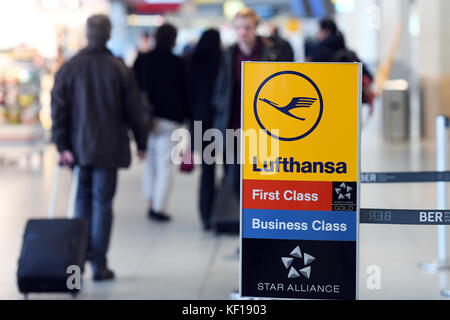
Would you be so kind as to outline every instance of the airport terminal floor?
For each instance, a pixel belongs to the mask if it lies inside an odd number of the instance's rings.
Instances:
[[[238,289],[239,281],[238,237],[210,233],[202,231],[196,207],[199,167],[191,174],[176,172],[168,211],[174,217],[170,223],[164,224],[149,221],[146,216],[146,204],[141,192],[141,181],[142,165],[135,161],[130,170],[121,170],[115,205],[115,220],[109,256],[110,267],[116,272],[117,279],[111,282],[95,283],[91,280],[92,270],[88,267],[83,279],[83,289],[77,299],[230,299],[230,294]],[[383,225],[364,224],[360,226],[359,299],[444,299],[440,294],[440,288],[450,288],[450,276],[448,272],[431,273],[422,271],[417,267],[419,263],[437,258],[437,226]],[[16,286],[17,263],[25,222],[32,217],[45,217],[47,211],[52,186],[56,153],[52,145],[45,150],[42,168],[0,167],[0,174],[4,183],[0,184],[0,251],[2,270],[0,277],[0,299],[23,299]],[[433,141],[402,143],[387,143],[371,130],[370,125],[362,131],[362,171],[423,171],[436,169],[435,145]],[[361,207],[368,208],[430,209],[437,207],[436,183],[411,183],[407,184],[362,184]],[[65,171],[61,184],[61,196],[57,208],[58,215],[64,215],[71,175]],[[372,265],[378,266],[381,271],[381,288],[371,290],[366,286]],[[70,295],[31,294],[29,299],[73,299]],[[342,136],[345,141],[345,131]]]

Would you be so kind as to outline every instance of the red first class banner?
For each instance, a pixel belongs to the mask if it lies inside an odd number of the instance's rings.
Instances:
[[[287,181],[265,180],[243,180],[242,201],[242,207],[246,209],[266,209],[289,210],[329,211],[332,211],[332,182]]]

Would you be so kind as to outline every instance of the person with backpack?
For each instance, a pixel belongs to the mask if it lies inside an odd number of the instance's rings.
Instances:
[[[323,18],[319,24],[319,30],[315,42],[308,41],[305,46],[305,51],[306,61],[315,62],[362,62],[354,51],[347,48],[344,36],[332,19],[328,18]],[[369,114],[373,114],[373,106],[375,95],[371,87],[373,80],[373,76],[367,67],[363,62],[362,97],[362,102],[369,104]]]
[[[325,18],[320,21],[319,26],[319,31],[317,34],[315,43],[309,46],[308,50],[305,54],[306,58],[306,61],[315,62],[333,62],[334,57],[337,52],[345,48],[345,42],[343,34],[339,31],[335,23],[331,18]]]

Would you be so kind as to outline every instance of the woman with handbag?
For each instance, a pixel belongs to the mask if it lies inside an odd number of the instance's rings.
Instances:
[[[177,33],[176,28],[170,24],[164,24],[155,31],[156,45],[152,51],[139,55],[133,67],[140,87],[152,108],[152,127],[147,142],[147,158],[144,166],[143,187],[144,194],[149,202],[148,217],[153,220],[163,222],[169,221],[170,217],[166,212],[167,202],[173,175],[173,168],[171,154],[174,143],[171,139],[172,132],[180,127],[184,120],[189,119],[189,103],[188,99],[185,73],[186,69],[184,61],[179,57],[173,54],[172,50],[175,44]]]

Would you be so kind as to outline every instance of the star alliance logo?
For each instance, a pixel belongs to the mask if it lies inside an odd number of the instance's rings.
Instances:
[[[336,181],[332,183],[332,211],[355,211],[357,208],[357,182],[336,182]]]
[[[301,277],[299,276],[302,275],[308,279],[310,278],[311,270],[311,266],[309,266],[316,258],[307,253],[302,253],[299,246],[298,246],[290,253],[290,257],[282,257],[281,259],[286,269],[289,269],[288,276],[289,279]],[[298,270],[298,271],[294,268],[293,264],[298,264],[294,261],[302,260],[303,257],[303,268]]]
[[[346,199],[350,200],[351,198],[351,192],[353,189],[352,187],[348,186],[343,182],[338,188],[335,188],[335,191],[338,196],[338,200],[342,200]]]

